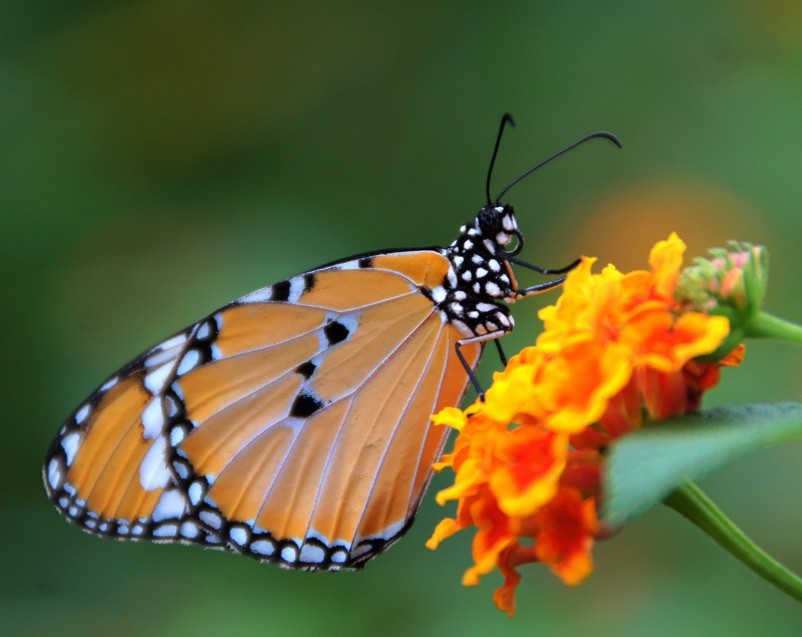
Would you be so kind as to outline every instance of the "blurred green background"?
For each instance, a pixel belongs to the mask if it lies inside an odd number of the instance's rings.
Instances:
[[[802,4],[779,2],[533,2],[335,3],[304,1],[274,8],[259,2],[62,2],[36,0],[0,4],[0,200],[4,341],[0,629],[3,635],[501,635],[800,635],[801,608],[747,571],[678,516],[657,509],[597,548],[597,571],[585,585],[569,590],[541,567],[526,570],[514,621],[492,608],[493,575],[477,590],[459,586],[469,559],[469,537],[457,537],[432,554],[422,544],[443,513],[429,493],[410,536],[359,574],[307,574],[281,571],[243,558],[179,546],[138,545],[97,540],[62,521],[43,494],[39,466],[51,438],[71,409],[109,373],[151,344],[243,293],[333,259],[380,247],[445,244],[482,205],[485,173],[500,115],[511,110],[520,124],[504,140],[494,182],[494,192],[537,161],[593,129],[607,128],[623,138],[625,150],[595,141],[528,179],[508,194],[528,239],[525,259],[553,267],[586,253],[628,268],[642,267],[651,244],[676,229],[689,243],[691,256],[733,238],[765,243],[773,256],[768,309],[802,321]],[[726,512],[775,556],[802,572],[801,447],[770,449],[736,462],[702,483]],[[802,398],[802,350],[764,342],[751,345],[743,368],[728,371],[707,405]],[[534,339],[542,297],[515,308],[519,328],[506,345],[510,352]],[[485,379],[499,363],[489,355],[481,367]]]

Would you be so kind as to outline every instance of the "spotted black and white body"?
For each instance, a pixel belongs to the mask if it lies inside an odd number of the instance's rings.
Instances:
[[[444,285],[444,292],[437,295],[444,297],[439,305],[446,319],[453,323],[466,338],[481,337],[489,334],[501,336],[513,328],[514,322],[507,307],[496,302],[501,301],[512,302],[517,301],[514,276],[505,255],[505,251],[515,235],[517,228],[512,206],[491,206],[482,210],[472,222],[461,227],[459,236],[444,252],[452,266]]]

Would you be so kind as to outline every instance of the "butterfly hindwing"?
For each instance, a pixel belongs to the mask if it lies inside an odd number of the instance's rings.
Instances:
[[[311,272],[247,295],[135,360],[94,395],[65,425],[46,462],[46,480],[51,495],[65,515],[86,528],[123,537],[141,537],[216,545],[287,566],[312,569],[357,567],[402,535],[415,514],[447,432],[430,426],[429,415],[462,399],[468,379],[453,350],[460,335],[431,300],[450,272],[448,260],[436,250],[376,254]],[[462,350],[472,368],[478,361],[482,345],[472,344]]]
[[[165,434],[166,411],[178,406],[168,387],[170,378],[174,376],[196,325],[156,346],[121,369],[102,384],[66,421],[50,448],[45,464],[45,482],[50,497],[65,516],[88,531],[104,536],[169,542],[180,535],[179,527],[190,506],[167,460],[169,444]],[[199,528],[194,541],[214,546],[222,546],[222,540]]]

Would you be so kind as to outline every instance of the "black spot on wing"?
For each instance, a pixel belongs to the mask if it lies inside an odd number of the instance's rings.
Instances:
[[[313,289],[316,283],[316,278],[314,274],[308,273],[304,275],[304,292],[308,292]]]
[[[306,393],[301,393],[295,400],[290,411],[290,416],[301,418],[307,418],[323,407],[324,403],[317,397],[312,394]]]
[[[286,280],[274,284],[271,289],[272,291],[271,300],[278,301],[286,301],[289,299],[290,289],[290,282]]]
[[[308,361],[297,367],[295,371],[300,374],[307,379],[311,377],[316,369],[317,369],[317,365],[311,361]]]
[[[373,258],[371,257],[363,257],[358,260],[358,267],[361,268],[371,268],[373,265]]]
[[[324,333],[329,345],[334,345],[346,340],[350,333],[347,327],[343,324],[337,321],[333,321],[324,326]]]

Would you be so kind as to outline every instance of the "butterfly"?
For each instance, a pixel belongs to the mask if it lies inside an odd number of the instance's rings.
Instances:
[[[565,274],[571,267],[548,271],[516,259],[524,243],[512,206],[499,201],[511,186],[540,166],[589,139],[603,137],[621,144],[612,133],[594,132],[530,169],[491,200],[490,177],[505,124],[515,124],[507,113],[502,119],[487,176],[487,203],[448,248],[382,250],[322,266],[243,296],[146,351],[110,376],[67,418],[47,452],[43,472],[46,491],[60,513],[89,533],[121,539],[192,543],[231,551],[290,568],[313,570],[357,569],[399,539],[410,527],[432,474],[431,466],[441,453],[448,432],[430,425],[430,415],[447,406],[458,406],[471,382],[482,392],[473,372],[487,343],[512,331],[514,322],[506,303],[556,287],[563,278],[520,289],[511,266],[530,267],[544,274]]]

